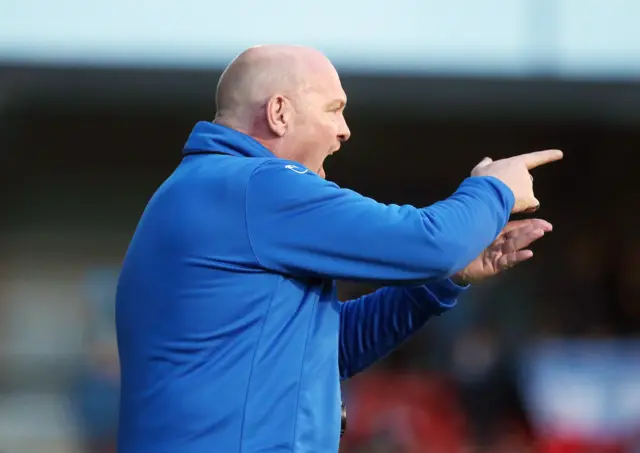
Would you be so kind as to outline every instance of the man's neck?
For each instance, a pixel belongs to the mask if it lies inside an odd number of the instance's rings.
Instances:
[[[235,130],[251,137],[278,157],[282,157],[277,152],[277,147],[272,139],[265,137],[269,134],[265,132],[260,133],[258,126],[249,127],[243,126],[241,121],[233,120],[225,116],[217,115],[213,121],[214,124],[218,124]]]

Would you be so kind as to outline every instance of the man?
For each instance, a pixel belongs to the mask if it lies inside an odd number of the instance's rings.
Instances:
[[[510,214],[537,208],[528,169],[561,158],[560,151],[545,151],[494,162],[485,158],[450,198],[426,208],[381,204],[324,180],[323,160],[350,137],[343,113],[347,101],[335,69],[323,54],[309,48],[290,46],[259,46],[245,51],[232,62],[218,82],[216,121],[197,123],[184,148],[182,162],[151,198],[133,237],[122,267],[118,288],[116,314],[122,380],[118,453],[338,452],[341,421],[340,380],[356,374],[393,350],[428,320],[454,306],[457,296],[471,284],[533,256],[525,247],[552,229],[546,221],[532,220],[506,225]],[[393,285],[356,300],[339,303],[334,279],[366,280]]]

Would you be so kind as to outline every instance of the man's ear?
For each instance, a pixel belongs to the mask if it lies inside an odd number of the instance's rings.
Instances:
[[[266,117],[269,128],[274,134],[280,137],[284,136],[287,131],[291,117],[291,105],[288,99],[281,95],[273,95],[268,101],[266,105]]]

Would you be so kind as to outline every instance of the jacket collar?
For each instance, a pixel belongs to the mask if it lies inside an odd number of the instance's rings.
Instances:
[[[245,134],[225,126],[205,121],[199,121],[194,127],[188,138],[183,150],[183,155],[202,153],[219,153],[242,157],[274,157],[273,153],[253,138]]]

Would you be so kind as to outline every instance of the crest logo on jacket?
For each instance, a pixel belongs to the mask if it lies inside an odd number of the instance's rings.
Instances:
[[[304,169],[295,165],[288,164],[290,165],[286,165],[285,168],[289,169],[299,174],[304,174],[308,172],[308,169]]]

